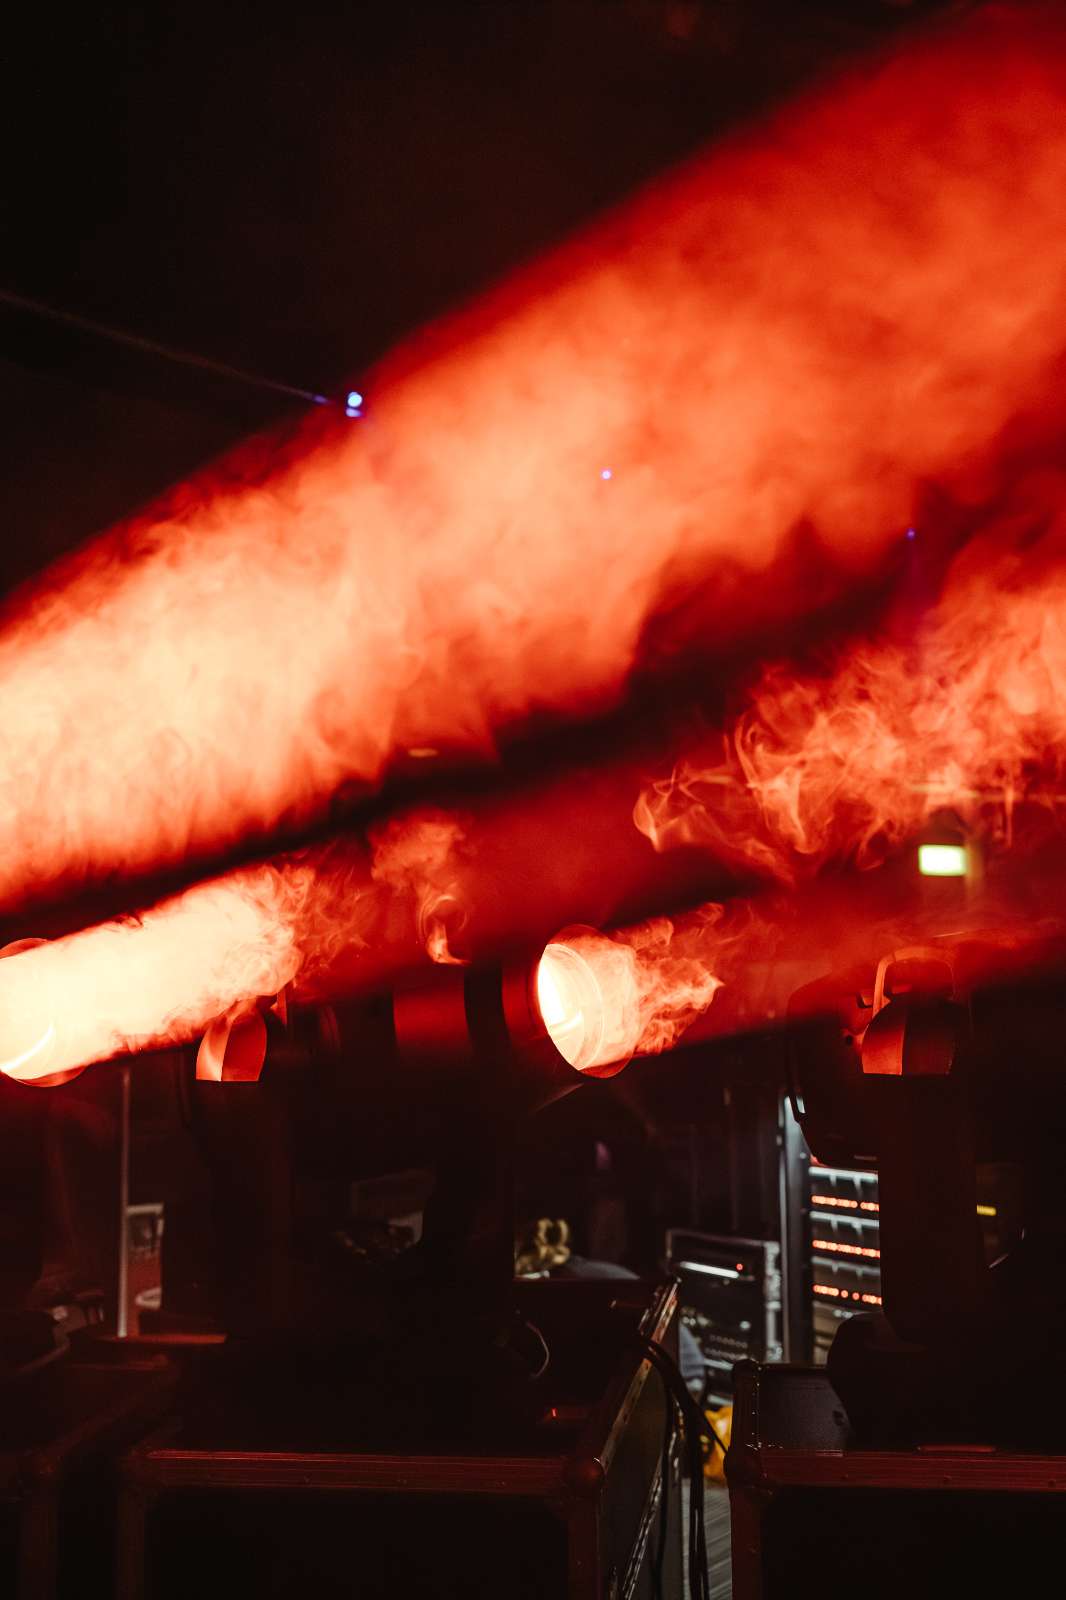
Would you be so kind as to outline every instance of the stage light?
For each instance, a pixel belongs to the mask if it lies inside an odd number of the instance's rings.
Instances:
[[[920,844],[918,851],[918,861],[919,871],[923,876],[946,877],[963,877],[967,875],[969,866],[967,850],[964,846],[951,844],[931,844]]]
[[[369,1029],[393,1058],[397,1079],[413,1097],[469,1093],[471,1082],[500,1087],[516,1110],[527,1115],[578,1087],[584,1078],[615,1076],[632,1056],[633,1013],[628,1004],[627,953],[596,930],[577,927],[556,936],[535,958],[487,967],[435,966],[390,994],[315,1004],[293,1003],[284,993],[273,1000],[236,1006],[213,1022],[201,1039],[196,1059],[196,1079],[202,1084],[256,1083],[278,1066],[310,1073],[363,1059]],[[387,1014],[390,1022],[384,1034],[379,1019]],[[365,1081],[363,1093],[373,1095],[374,1087]]]
[[[84,1066],[56,1070],[58,1032],[55,1004],[47,982],[37,979],[31,986],[20,986],[18,1008],[4,1008],[2,1044],[0,1048],[0,1073],[19,1083],[38,1088],[57,1087],[79,1076]],[[45,939],[29,938],[16,941],[0,949],[0,961],[48,943]]]
[[[397,991],[392,998],[394,1034],[400,1064],[434,1063],[434,1069],[459,1068],[476,1060],[497,1062],[521,1086],[519,1098],[529,1106],[544,1104],[577,1086],[583,1077],[611,1077],[621,1071],[632,1055],[632,1012],[625,978],[626,956],[611,940],[592,929],[572,928],[557,936],[534,958],[500,968],[439,967],[426,974],[416,987]]]
[[[620,1072],[635,1052],[640,1032],[640,1008],[633,951],[593,928],[577,924],[561,931],[547,944],[526,981],[533,1018],[551,1049],[579,1074],[606,1078]]]
[[[547,945],[536,968],[536,1000],[541,1019],[553,1044],[563,1058],[578,1072],[606,1065],[601,1059],[606,1037],[609,1008],[591,965],[577,950],[567,944],[554,942]]]

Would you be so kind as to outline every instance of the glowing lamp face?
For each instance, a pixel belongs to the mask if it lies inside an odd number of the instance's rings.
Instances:
[[[577,952],[562,944],[548,944],[539,963],[537,974],[537,1000],[542,1020],[556,1048],[568,1063],[580,1072],[595,1059],[602,1033],[602,999],[590,968]]]
[[[5,970],[4,976],[13,979],[9,996],[0,1007],[4,1027],[0,1035],[0,1073],[19,1083],[41,1087],[55,1087],[78,1076],[84,1067],[57,1068],[54,1058],[57,1032],[47,977],[36,970],[17,967]],[[31,938],[14,942],[0,949],[0,960],[11,957],[16,958],[47,943],[44,939]]]
[[[50,1022],[38,1038],[26,1048],[0,1060],[0,1071],[12,1078],[22,1081],[35,1081],[49,1075],[51,1070],[49,1061],[56,1034],[54,1023]]]
[[[967,875],[968,867],[967,851],[964,846],[945,844],[924,844],[919,846],[918,855],[919,872],[924,876],[945,877],[963,877]]]
[[[537,968],[536,981],[537,1004],[544,1027],[560,1055],[577,1071],[607,1075],[622,1068],[629,1054],[612,1048],[611,1007],[590,961],[571,945],[555,942],[546,947]]]

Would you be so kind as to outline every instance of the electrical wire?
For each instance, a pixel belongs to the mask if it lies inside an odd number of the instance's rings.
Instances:
[[[336,406],[345,404],[343,399],[263,376],[232,365],[128,332],[4,288],[0,286],[0,303],[19,311],[51,321],[145,354],[206,372],[242,384],[316,405]]]
[[[661,1345],[639,1332],[634,1335],[635,1342],[660,1375],[667,1393],[667,1406],[675,1405],[682,1419],[685,1451],[690,1481],[690,1499],[688,1532],[689,1590],[691,1600],[710,1600],[704,1517],[704,1490],[702,1438],[707,1438],[724,1453],[722,1441],[690,1394],[677,1365]],[[665,1531],[661,1537],[665,1546]]]
[[[660,1519],[659,1535],[653,1569],[653,1591],[655,1600],[664,1600],[663,1581],[668,1544],[669,1522],[669,1492],[673,1456],[675,1405],[672,1394],[665,1380],[661,1378],[664,1397],[664,1433],[661,1462]]]

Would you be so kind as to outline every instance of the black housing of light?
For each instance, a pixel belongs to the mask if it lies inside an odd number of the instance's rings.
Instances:
[[[393,993],[393,1018],[397,1056],[400,1064],[432,1063],[457,1065],[469,1061],[493,1062],[508,1071],[520,1100],[533,1110],[578,1086],[583,1079],[614,1077],[626,1064],[624,1060],[602,1064],[592,1059],[601,1033],[595,1009],[604,1005],[588,965],[565,945],[553,943],[534,962],[489,969],[438,968],[418,986]],[[545,961],[554,962],[558,971],[568,964],[573,976],[565,996],[559,997],[557,986],[547,985],[547,996],[560,1003],[546,1006]]]
[[[205,1034],[197,1057],[197,1077],[212,1082],[256,1082],[268,1065],[348,1063],[361,1079],[360,1061],[399,1075],[410,1087],[429,1073],[437,1083],[463,1080],[487,1070],[506,1081],[515,1107],[530,1112],[577,1087],[586,1078],[611,1078],[623,1069],[626,1059],[602,1063],[606,1005],[592,968],[580,953],[561,939],[550,942],[535,960],[492,967],[434,966],[416,982],[382,997],[311,1006],[269,1001],[221,1017]]]

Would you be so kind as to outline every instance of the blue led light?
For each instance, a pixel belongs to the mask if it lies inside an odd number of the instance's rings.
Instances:
[[[913,541],[916,537],[916,529],[913,527],[909,527],[906,531],[905,537],[910,541]]]
[[[347,394],[346,401],[346,406],[349,411],[358,410],[363,404],[363,396],[359,391],[352,390]]]
[[[602,480],[607,481],[609,480],[614,476],[611,468],[603,468],[600,474]]]

